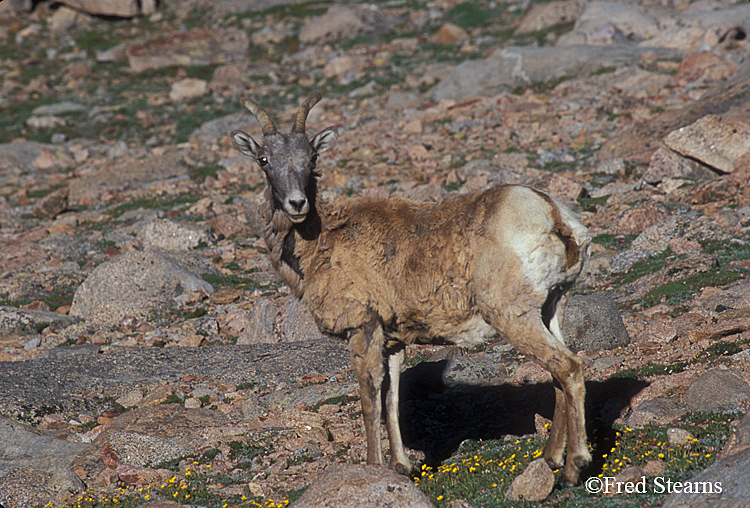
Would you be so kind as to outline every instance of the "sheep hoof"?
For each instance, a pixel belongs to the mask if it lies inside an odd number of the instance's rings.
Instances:
[[[394,471],[401,475],[408,476],[410,475],[412,469],[411,465],[406,465],[402,463],[398,463],[393,466]]]

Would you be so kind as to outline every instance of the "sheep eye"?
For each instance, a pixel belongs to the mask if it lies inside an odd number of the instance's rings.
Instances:
[[[311,159],[311,165],[314,166],[316,165],[318,156],[316,155],[318,154],[314,154]]]
[[[269,161],[268,160],[266,157],[261,157],[257,159],[258,164],[262,167],[267,165]]]

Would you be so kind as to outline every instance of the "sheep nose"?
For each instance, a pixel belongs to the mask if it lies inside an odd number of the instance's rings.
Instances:
[[[301,212],[307,203],[307,199],[303,197],[304,198],[298,199],[289,199],[288,202],[291,207],[297,212]]]

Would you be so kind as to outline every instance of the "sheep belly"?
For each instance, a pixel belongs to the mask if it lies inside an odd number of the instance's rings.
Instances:
[[[473,348],[481,345],[493,338],[498,336],[493,327],[484,320],[478,313],[468,320],[456,327],[453,335],[446,337],[446,342],[465,348]]]

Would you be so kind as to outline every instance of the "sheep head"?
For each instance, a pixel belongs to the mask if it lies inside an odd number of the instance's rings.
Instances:
[[[262,129],[263,137],[262,144],[257,143],[253,138],[244,132],[238,130],[231,133],[231,139],[236,149],[246,155],[254,157],[266,176],[275,209],[283,210],[293,223],[303,223],[309,213],[314,190],[314,181],[317,174],[315,170],[318,155],[330,149],[337,139],[337,131],[332,128],[327,128],[316,135],[312,140],[308,140],[305,130],[305,124],[309,111],[322,97],[317,93],[309,97],[300,107],[295,117],[291,131],[287,133],[278,132],[270,116],[256,103],[249,99],[242,100],[243,105],[256,117]]]

